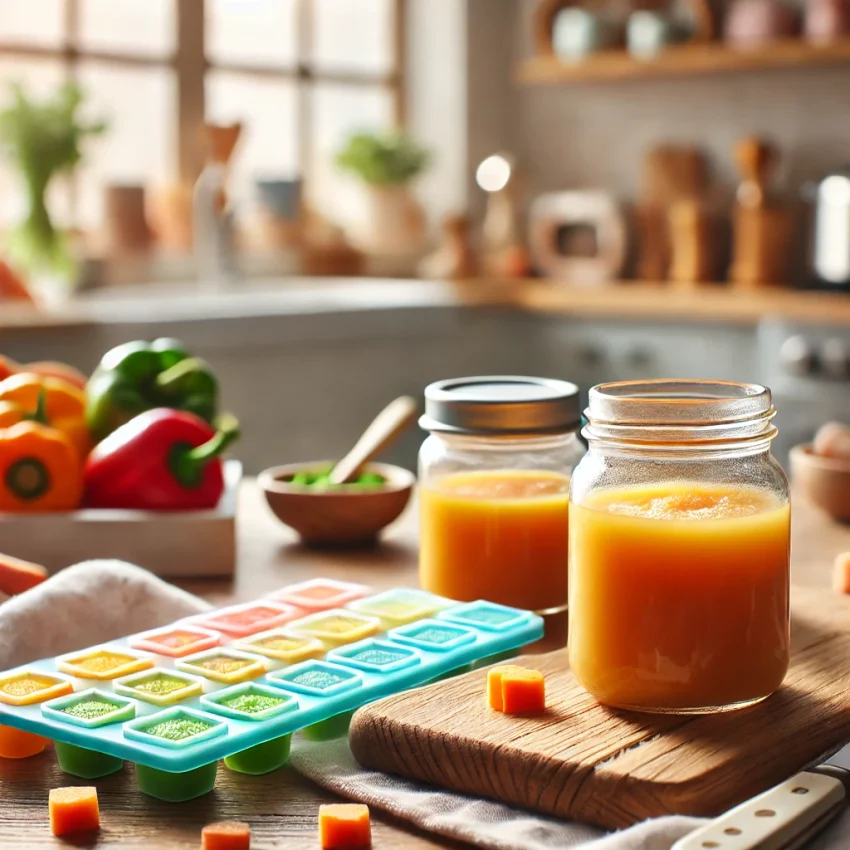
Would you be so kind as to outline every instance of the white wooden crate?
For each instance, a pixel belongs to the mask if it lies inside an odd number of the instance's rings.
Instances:
[[[64,513],[23,514],[0,513],[0,552],[40,564],[52,572],[88,559],[115,558],[137,564],[160,576],[173,577],[229,576],[234,572],[236,556],[235,524],[238,490],[243,468],[239,461],[227,460],[225,466],[226,491],[216,509],[199,511],[152,512],[127,510],[87,509]]]

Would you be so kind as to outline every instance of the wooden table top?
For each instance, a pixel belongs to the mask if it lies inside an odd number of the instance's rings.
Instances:
[[[335,799],[288,768],[263,777],[246,777],[220,769],[215,792],[194,802],[174,805],[147,798],[138,791],[131,765],[118,774],[98,781],[103,827],[95,843],[73,845],[134,850],[185,850],[200,847],[200,828],[217,820],[242,820],[251,823],[254,839],[251,848],[318,848],[316,819],[319,804]],[[233,600],[246,601],[288,583],[319,576],[360,581],[378,588],[417,584],[417,533],[415,511],[412,507],[389,532],[380,550],[348,553],[313,552],[298,545],[293,536],[270,515],[254,482],[246,482],[240,497],[238,570],[234,581],[194,581],[182,583],[185,588],[220,604]],[[47,799],[49,788],[87,782],[73,779],[60,772],[52,752],[18,762],[0,760],[0,846],[5,850],[68,846],[67,842],[51,837],[48,826]],[[795,499],[793,514],[792,574],[795,584],[827,586],[836,553],[850,549],[850,528],[834,524],[800,499]],[[373,812],[374,847],[396,850],[460,847],[439,837],[431,837],[381,813]]]

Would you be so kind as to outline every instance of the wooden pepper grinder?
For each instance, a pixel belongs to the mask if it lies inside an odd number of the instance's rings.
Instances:
[[[768,196],[768,183],[779,160],[778,150],[763,139],[751,137],[740,140],[735,149],[735,161],[742,178],[737,193],[737,200],[733,212],[733,252],[730,279],[734,285],[744,287],[755,287],[785,283],[787,278],[790,254],[791,216],[787,207]]]

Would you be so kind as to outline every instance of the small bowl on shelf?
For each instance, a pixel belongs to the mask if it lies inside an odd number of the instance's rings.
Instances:
[[[792,448],[790,454],[792,482],[811,502],[837,520],[850,523],[850,459],[818,455],[814,452],[811,444],[802,444]]]
[[[358,484],[318,487],[292,482],[296,475],[327,470],[333,462],[322,461],[271,467],[260,474],[258,482],[272,511],[281,522],[294,530],[306,545],[321,547],[361,547],[375,544],[381,531],[399,517],[409,502],[415,480],[414,473],[401,467],[379,463],[368,463],[363,472],[376,474],[384,479],[383,483],[366,487]]]

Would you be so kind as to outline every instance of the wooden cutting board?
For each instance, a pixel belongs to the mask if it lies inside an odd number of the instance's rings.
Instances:
[[[546,674],[548,712],[537,717],[512,717],[488,709],[485,692],[486,671],[481,670],[381,700],[358,711],[351,724],[350,741],[355,756],[364,766],[420,780],[431,784],[609,828],[622,828],[647,818],[674,813],[712,817],[789,777],[796,771],[850,741],[850,599],[824,591],[794,587],[792,594],[792,666],[780,692],[757,706],[723,714],[687,717],[643,715],[604,708],[583,691],[567,668],[565,649],[516,661]]]

